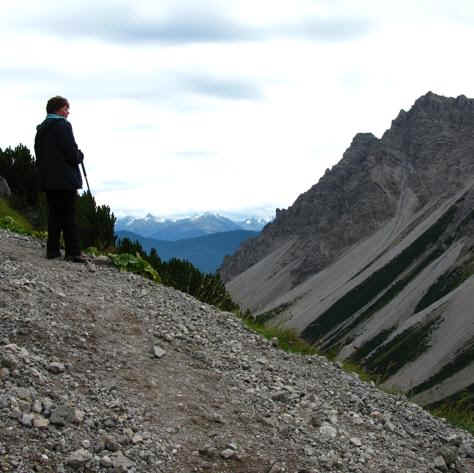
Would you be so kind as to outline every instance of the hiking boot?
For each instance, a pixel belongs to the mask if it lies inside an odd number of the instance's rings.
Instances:
[[[61,253],[59,252],[47,252],[46,257],[48,259],[53,259],[61,257]]]
[[[67,261],[77,263],[87,263],[88,261],[87,257],[83,254],[79,254],[81,255],[68,255],[64,257],[65,261]]]

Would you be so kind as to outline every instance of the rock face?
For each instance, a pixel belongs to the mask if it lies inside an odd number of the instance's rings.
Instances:
[[[274,222],[266,226],[261,234],[225,260],[220,271],[235,301],[273,323],[294,328],[310,341],[326,349],[337,350],[341,358],[353,357],[376,371],[385,369],[392,360],[388,353],[398,341],[411,339],[420,344],[418,353],[405,354],[382,375],[387,383],[404,390],[415,390],[421,402],[433,402],[469,386],[473,381],[472,355],[461,357],[472,346],[473,328],[469,320],[472,301],[473,269],[474,147],[474,100],[461,96],[455,99],[442,97],[430,92],[418,99],[408,113],[402,110],[381,139],[366,133],[357,135],[339,163],[330,170],[309,190],[300,196],[289,209],[278,211]]]
[[[3,197],[10,197],[11,193],[11,191],[7,182],[6,179],[1,176],[0,177],[0,198]]]
[[[474,452],[474,439],[469,433],[454,428],[407,400],[406,396],[386,394],[322,357],[287,354],[245,327],[233,314],[222,312],[180,292],[101,264],[93,272],[89,266],[46,259],[39,241],[0,229],[0,384],[0,471],[13,473],[48,472],[82,472],[177,473],[200,472],[217,473],[306,472],[351,473],[468,471]],[[154,348],[167,348],[163,357],[157,357]]]

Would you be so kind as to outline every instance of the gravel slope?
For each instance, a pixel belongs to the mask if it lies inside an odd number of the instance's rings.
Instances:
[[[182,293],[97,263],[86,266],[43,258],[44,248],[35,240],[0,230],[0,472],[126,472],[300,472],[391,472],[472,471],[469,458],[474,457],[473,437],[434,418],[402,396],[387,395],[322,358],[288,355],[245,329],[232,314],[221,312]]]

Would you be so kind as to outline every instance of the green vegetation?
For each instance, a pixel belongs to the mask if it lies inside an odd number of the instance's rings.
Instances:
[[[255,316],[255,320],[260,324],[262,325],[269,321],[290,307],[295,301],[290,302],[284,303],[273,309],[269,311],[259,314]]]
[[[81,247],[95,247],[101,250],[105,250],[112,249],[115,245],[115,240],[114,229],[116,218],[107,205],[97,206],[94,198],[90,192],[86,190],[79,198],[77,203],[78,223],[80,233]]]
[[[31,232],[33,231],[33,227],[29,221],[19,212],[11,207],[10,203],[5,199],[0,199],[0,221],[2,221],[2,228],[7,228],[18,233]],[[7,226],[8,218],[14,221],[19,230],[15,230]]]
[[[194,296],[199,300],[215,306],[223,310],[231,311],[235,311],[239,309],[238,305],[233,302],[222,281],[218,274],[204,274],[194,267],[190,262],[173,258],[166,262],[161,260],[154,248],[147,254],[138,241],[132,242],[127,238],[119,240],[115,250],[119,254],[127,254],[131,261],[133,261],[134,255],[149,264],[152,269],[159,275],[161,282],[165,285],[170,286]],[[137,268],[144,263],[133,263]],[[125,257],[124,264],[129,265],[128,261]]]
[[[441,275],[437,280],[428,290],[416,306],[414,313],[420,312],[421,311],[446,295],[458,287],[467,279],[474,274],[474,259],[473,259]]]
[[[160,277],[155,269],[137,253],[135,256],[127,253],[117,254],[109,253],[108,255],[116,267],[117,267],[122,271],[127,271],[142,275],[158,283],[162,282],[161,281]]]
[[[463,391],[439,402],[427,406],[427,410],[431,412],[433,415],[444,418],[453,425],[465,429],[474,435],[474,384],[472,384]]]
[[[417,265],[404,277],[394,283],[372,304],[353,321],[337,331],[334,335],[332,335],[329,341],[325,342],[323,346],[330,346],[340,340],[341,338],[363,322],[367,320],[374,314],[380,310],[392,300],[398,294],[428,265],[442,254],[441,249],[434,249]]]
[[[470,365],[474,360],[474,337],[464,344],[464,345],[458,352],[455,358],[450,362],[445,365],[434,375],[424,382],[414,387],[409,393],[411,395],[417,394],[430,388],[455,374],[457,372]]]
[[[349,318],[375,298],[378,294],[391,285],[394,280],[407,269],[410,265],[433,245],[438,242],[440,237],[452,220],[457,209],[455,204],[437,220],[438,221],[386,265],[378,270],[336,302],[304,330],[302,335],[308,342],[313,343]]]
[[[442,320],[439,317],[429,322],[424,324],[419,323],[405,330],[396,336],[389,342],[378,349],[364,362],[363,366],[370,372],[381,376],[381,383],[394,374],[407,363],[418,358],[423,353],[431,346],[431,336],[432,332]]]
[[[241,318],[248,329],[260,335],[269,340],[276,338],[278,341],[278,346],[285,351],[305,355],[313,355],[318,353],[314,347],[296,335],[295,331],[289,329],[285,329],[277,327],[267,327],[262,323],[257,321],[251,316],[248,315]]]
[[[4,199],[0,205],[0,216],[9,216],[13,218],[22,230],[18,229],[14,231],[31,232],[35,230],[45,232],[47,224],[47,215],[45,194],[40,191],[35,160],[28,148],[20,144],[13,149],[9,147],[4,150],[0,150],[0,175],[6,179],[13,195],[8,199]],[[80,239],[83,247],[95,246],[101,249],[111,248],[114,244],[114,230],[115,218],[108,206],[97,206],[93,197],[89,192],[85,192],[79,198],[77,204],[78,222]]]
[[[390,335],[394,331],[396,327],[391,327],[391,328],[383,330],[375,336],[367,341],[360,347],[358,348],[350,358],[350,359],[354,364],[359,363],[377,347],[383,343]]]
[[[24,209],[32,207],[37,207],[39,203],[39,185],[36,173],[35,161],[29,150],[26,146],[20,144],[13,149],[9,147],[4,150],[0,150],[0,175],[6,179],[12,193],[11,201],[13,206],[18,210]]]

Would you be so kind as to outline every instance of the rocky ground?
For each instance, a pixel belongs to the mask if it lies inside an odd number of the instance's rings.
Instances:
[[[413,473],[448,471],[467,472],[472,470],[470,459],[474,457],[474,443],[471,435],[435,418],[404,397],[386,394],[319,356],[288,355],[246,329],[234,315],[220,311],[189,296],[128,273],[122,273],[100,261],[86,265],[44,259],[44,249],[37,240],[0,230],[0,471],[5,472],[207,472],[290,473],[342,472]]]

